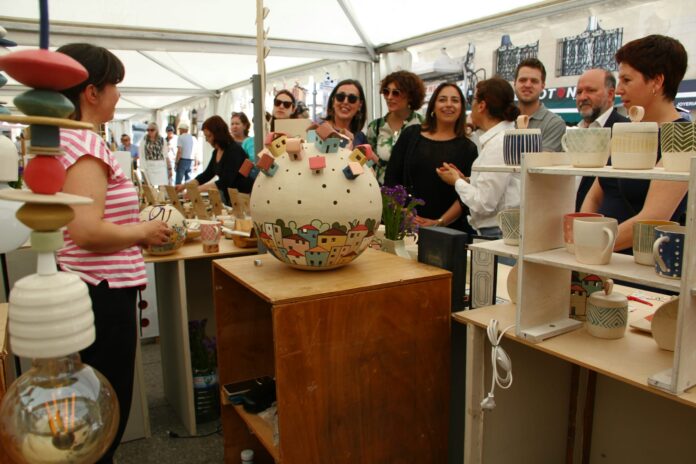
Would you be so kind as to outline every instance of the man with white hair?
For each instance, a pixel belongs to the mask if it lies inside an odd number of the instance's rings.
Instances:
[[[188,181],[192,178],[191,174],[194,157],[193,148],[194,150],[194,137],[188,133],[189,127],[188,123],[184,122],[179,124],[179,134],[177,142],[177,151],[175,163],[176,175],[175,184],[178,185]]]
[[[619,114],[614,106],[616,79],[611,72],[600,68],[586,70],[579,78],[576,93],[576,105],[582,118],[577,127],[584,128],[610,128],[617,122],[628,122],[629,119]],[[595,179],[594,177],[583,177],[579,186],[576,198],[576,211],[580,210],[585,197]]]

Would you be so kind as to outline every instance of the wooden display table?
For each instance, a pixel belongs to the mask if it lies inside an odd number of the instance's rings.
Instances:
[[[162,256],[155,256],[144,253],[145,263],[154,263],[156,279],[164,392],[167,399],[178,415],[189,434],[196,434],[196,426],[193,391],[193,379],[189,344],[188,321],[196,319],[208,319],[208,329],[210,336],[214,333],[215,325],[212,294],[211,261],[220,258],[253,254],[257,252],[256,248],[237,248],[231,240],[221,239],[220,244],[220,251],[216,253],[204,253],[199,239],[185,244],[174,254]]]
[[[263,376],[276,377],[279,426],[279,444],[274,446],[272,428],[257,417],[223,402],[222,416],[225,439],[225,462],[238,462],[241,449],[254,449],[256,463],[282,462],[287,464],[432,462],[442,463],[447,461],[447,433],[449,413],[450,295],[451,276],[449,272],[369,249],[354,262],[336,270],[317,272],[295,270],[267,255],[215,261],[213,268],[217,330],[219,378],[222,384]],[[255,259],[261,259],[261,266],[254,265]]]

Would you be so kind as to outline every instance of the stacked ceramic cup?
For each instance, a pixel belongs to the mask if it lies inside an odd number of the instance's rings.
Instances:
[[[696,156],[696,123],[692,122],[668,122],[661,126],[660,140],[663,163],[665,171],[684,172],[690,171],[690,162],[692,157]]]
[[[527,128],[529,117],[524,115],[520,115],[517,120],[517,128],[505,131],[504,138],[504,165],[517,166],[521,165],[523,153],[540,152],[542,148],[542,139],[540,129],[535,129]]]
[[[611,152],[612,166],[617,169],[645,170],[654,168],[657,162],[658,140],[659,129],[656,122],[641,122],[645,110],[639,106],[632,106],[629,111],[630,123],[614,123],[611,142]]]

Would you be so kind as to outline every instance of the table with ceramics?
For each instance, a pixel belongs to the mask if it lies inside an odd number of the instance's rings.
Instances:
[[[215,332],[212,280],[212,261],[216,259],[256,254],[257,248],[238,248],[231,239],[220,240],[218,253],[204,253],[201,241],[197,239],[187,242],[172,254],[160,256],[144,254],[146,263],[154,263],[156,280],[164,393],[190,435],[196,434],[196,425],[194,405],[193,378],[190,356],[188,325],[188,320],[208,319],[208,333],[212,336]]]

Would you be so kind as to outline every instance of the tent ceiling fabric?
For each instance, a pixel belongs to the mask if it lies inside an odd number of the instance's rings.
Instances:
[[[128,112],[141,107],[146,111],[168,106],[195,96],[213,96],[231,86],[248,80],[256,71],[256,47],[255,32],[256,1],[252,0],[204,0],[200,2],[184,2],[180,0],[91,0],[54,0],[49,3],[52,47],[80,40],[109,48],[125,63],[127,73],[120,90],[127,101],[121,106]],[[566,0],[549,0],[542,2],[519,0],[491,0],[470,4],[454,0],[429,0],[425,8],[422,1],[406,0],[391,2],[368,0],[264,0],[270,12],[264,23],[270,29],[268,41],[271,51],[266,60],[266,71],[271,73],[321,60],[343,61],[348,60],[373,61],[379,48],[420,35],[470,22],[506,11],[535,4],[544,5],[562,3]],[[38,1],[28,0],[20,1],[0,0],[0,25],[8,30],[7,37],[23,46],[36,47],[38,43]],[[23,88],[11,79],[8,86],[0,91],[0,100],[8,101]]]

